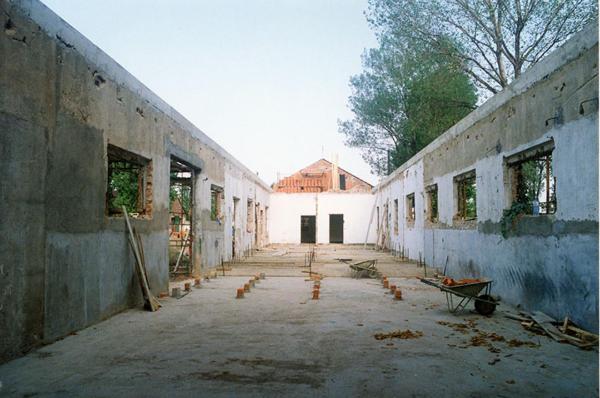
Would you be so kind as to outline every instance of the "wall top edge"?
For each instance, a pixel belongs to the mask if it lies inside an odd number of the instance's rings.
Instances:
[[[183,129],[212,149],[218,154],[244,172],[245,177],[249,178],[267,191],[271,192],[270,186],[201,130],[182,115],[146,86],[116,61],[59,16],[38,0],[7,0],[9,4],[16,6],[22,13],[34,22],[53,40],[59,45],[65,46],[68,44],[69,48],[83,56],[86,60],[95,66],[117,84],[126,87],[171,119]]]
[[[384,178],[373,188],[373,193],[385,188],[403,172],[415,164],[426,155],[461,134],[469,128],[495,111],[514,98],[522,94],[537,83],[544,80],[551,74],[579,57],[582,53],[598,44],[598,21],[596,20],[585,26],[583,30],[574,35],[562,45],[539,62],[527,69],[521,76],[500,92],[491,97],[479,107],[470,113],[442,134],[389,175]]]

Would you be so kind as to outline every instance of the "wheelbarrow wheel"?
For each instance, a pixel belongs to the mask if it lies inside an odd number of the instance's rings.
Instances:
[[[494,298],[489,295],[484,294],[477,297],[485,301],[475,300],[474,304],[476,311],[480,314],[485,316],[490,315],[495,311],[496,305],[489,302],[495,302]]]

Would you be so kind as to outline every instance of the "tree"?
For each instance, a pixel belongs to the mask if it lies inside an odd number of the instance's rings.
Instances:
[[[125,206],[128,212],[133,213],[138,211],[139,169],[131,168],[126,164],[121,162],[117,162],[112,165],[113,169],[109,176],[109,189],[110,193],[109,202],[109,210],[116,212],[121,212],[122,206]]]
[[[179,200],[183,212],[189,220],[191,216],[190,212],[191,208],[191,186],[186,184],[180,183],[173,183],[170,185],[169,196],[169,211],[171,211],[173,203],[177,200]],[[178,173],[172,171],[170,175],[172,179],[173,179],[178,177]]]
[[[363,158],[371,167],[374,174],[385,175],[398,167],[472,110],[476,102],[475,90],[467,75],[445,56],[434,52],[427,46],[419,47],[408,41],[402,42],[381,37],[379,48],[367,50],[363,56],[364,72],[349,79],[352,93],[349,99],[349,106],[355,116],[352,120],[338,121],[339,131],[346,136],[346,145],[361,148]],[[445,44],[447,53],[458,51],[451,41],[447,40]]]
[[[505,87],[531,65],[537,62],[598,16],[597,0],[370,0],[368,19],[380,37],[393,37],[401,42],[409,40],[420,45],[426,45],[440,54],[450,55],[454,60],[473,80],[486,96],[496,93]],[[445,43],[450,38],[463,50],[447,54]]]

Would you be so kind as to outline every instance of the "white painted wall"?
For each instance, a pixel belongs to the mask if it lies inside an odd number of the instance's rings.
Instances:
[[[391,235],[384,245],[389,248],[401,246],[410,250],[410,259],[417,259],[422,251],[427,265],[442,269],[452,277],[484,277],[494,280],[494,293],[500,295],[505,302],[517,304],[528,310],[541,310],[558,319],[567,316],[586,328],[598,331],[598,106],[594,99],[598,98],[597,79],[597,26],[591,26],[560,49],[529,70],[508,89],[501,92],[446,132],[384,180],[377,188],[381,194],[377,202],[381,209],[386,201],[393,212],[393,199],[399,198],[399,233],[393,233],[393,214],[389,218]],[[554,215],[522,216],[514,226],[515,231],[505,237],[501,234],[503,211],[512,204],[512,181],[506,159],[551,140],[555,141],[552,156],[553,173],[556,178],[557,211]],[[477,220],[472,222],[454,220],[457,209],[454,177],[470,170],[476,170],[477,196]],[[437,183],[439,222],[433,225],[425,222],[425,185]],[[416,220],[414,227],[406,226],[406,195],[415,192]],[[558,108],[565,117],[559,122],[546,123],[546,119],[555,115]],[[437,167],[440,156],[448,167]],[[478,138],[487,140],[486,146],[476,143]]]
[[[300,219],[302,215],[317,215],[316,230],[317,243],[329,243],[329,214],[344,214],[344,244],[351,244],[364,243],[371,213],[374,202],[374,195],[369,193],[344,193],[327,192],[323,193],[272,193],[270,199],[269,231],[271,243],[300,243]],[[376,221],[374,220],[368,239],[368,243],[375,243],[375,229]]]
[[[300,217],[303,215],[317,215],[317,194],[309,193],[272,193],[270,199],[270,208],[269,227],[270,241],[273,243],[300,243]]]
[[[409,255],[413,258],[418,258],[418,253],[424,253],[423,240],[423,235],[425,204],[424,187],[422,175],[423,173],[423,162],[419,161],[406,169],[399,178],[393,181],[381,190],[379,202],[381,220],[379,225],[384,226],[383,214],[386,201],[388,204],[388,235],[384,246],[398,250],[404,248],[405,255]],[[411,194],[415,194],[415,214],[416,218],[414,223],[409,224],[407,221],[407,196]],[[394,200],[398,199],[398,231],[395,231],[394,224]]]
[[[345,193],[328,192],[319,194],[318,199],[318,207],[319,215],[317,219],[317,243],[329,243],[329,214],[344,214],[344,243],[348,244],[365,243],[366,235],[372,208],[374,203],[374,195],[369,193]],[[368,243],[375,243],[375,219],[369,235]]]

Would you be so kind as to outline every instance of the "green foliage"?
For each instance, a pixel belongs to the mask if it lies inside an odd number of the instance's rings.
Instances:
[[[112,172],[109,178],[109,190],[112,194],[109,198],[109,210],[119,212],[124,205],[129,213],[137,212],[138,199],[139,179],[140,178],[138,169],[126,169],[126,165],[122,165],[119,163],[114,163],[115,168]],[[119,169],[120,165],[125,167]]]
[[[211,194],[211,220],[217,220],[218,215],[217,210],[217,196],[216,198],[217,193],[214,191],[212,191]]]
[[[430,221],[435,222],[437,221],[439,216],[438,213],[438,193],[437,188],[429,193],[430,201]]]
[[[465,219],[473,219],[477,217],[476,198],[477,191],[476,190],[476,182],[474,178],[471,180],[465,181]]]
[[[211,194],[211,220],[215,221],[219,221],[220,213],[220,192],[212,189]]]
[[[503,237],[507,238],[510,231],[514,229],[515,224],[517,220],[521,215],[526,214],[530,210],[530,206],[527,204],[518,202],[514,202],[509,209],[505,209],[503,212],[503,215],[500,222],[501,226],[501,232]]]
[[[437,54],[447,55],[471,77],[474,83],[480,87],[484,95],[494,94],[506,86],[530,66],[564,43],[572,34],[579,31],[588,23],[597,18],[598,8],[597,0],[552,0],[548,1],[532,0],[524,1],[512,0],[369,0],[368,20],[381,37],[391,36],[413,41],[417,46],[428,46]],[[461,51],[448,53],[445,42],[449,37]]]
[[[176,200],[180,201],[183,211],[185,215],[188,220],[190,219],[191,201],[191,186],[180,183],[173,183],[170,185],[169,196],[169,210],[172,211],[172,205]],[[177,173],[173,172],[171,174],[171,178],[177,178]]]
[[[339,131],[346,136],[346,145],[362,149],[363,159],[368,163],[375,174],[384,175],[394,170],[472,110],[477,100],[474,88],[466,75],[445,57],[434,54],[428,47],[417,47],[408,42],[397,41],[394,37],[380,37],[380,48],[368,50],[363,56],[364,71],[360,74],[352,77],[350,83],[352,94],[349,98],[349,106],[354,114],[353,120],[338,121]],[[447,40],[448,52],[456,51],[451,41]]]
[[[551,155],[546,155],[541,157],[535,158],[521,163],[518,167],[519,179],[518,177],[517,201],[530,205],[529,214],[533,211],[531,205],[534,201],[540,201],[540,194],[545,193],[547,189],[550,189],[551,196],[550,200],[552,203],[555,199],[552,190],[552,186],[546,188],[546,163],[548,160],[549,177],[552,182],[553,174],[552,168]],[[543,206],[549,206],[545,202]]]

